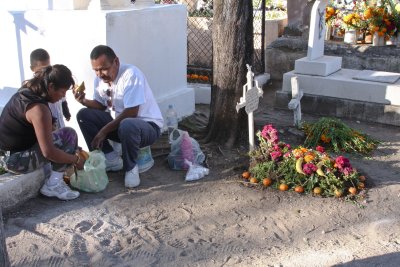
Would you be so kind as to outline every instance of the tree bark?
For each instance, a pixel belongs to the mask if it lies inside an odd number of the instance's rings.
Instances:
[[[253,14],[252,1],[246,0],[214,0],[213,7],[214,12],[213,21],[213,82],[211,92],[210,115],[207,130],[206,142],[216,142],[221,144],[226,147],[231,147],[247,136],[248,131],[247,122],[247,115],[243,107],[237,114],[236,106],[243,94],[243,87],[246,83],[246,75],[247,71],[246,64],[251,64],[254,50],[253,45]]]
[[[0,266],[3,267],[9,267],[10,265],[7,252],[5,240],[5,235],[3,225],[2,212],[0,207]]]

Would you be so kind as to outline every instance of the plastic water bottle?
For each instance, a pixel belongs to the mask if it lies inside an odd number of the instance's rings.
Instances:
[[[166,113],[166,123],[168,131],[168,139],[170,144],[171,142],[171,138],[170,136],[172,132],[176,129],[178,129],[178,121],[177,112],[174,110],[173,105],[169,105],[169,106]]]

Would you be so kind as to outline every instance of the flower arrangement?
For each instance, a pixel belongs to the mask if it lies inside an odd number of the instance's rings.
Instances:
[[[338,153],[342,152],[366,154],[370,153],[379,143],[379,141],[373,139],[364,134],[349,127],[338,119],[334,118],[324,117],[314,123],[303,123],[302,128],[306,135],[306,138],[304,144],[307,147],[315,147],[319,145],[323,146],[329,150]]]
[[[400,4],[398,1],[390,0],[383,0],[379,1],[373,0],[351,1],[337,1],[331,0],[328,5],[326,15],[326,21],[329,25],[333,25],[342,31],[356,30],[364,36],[368,34],[375,34],[388,40],[392,36],[397,36],[400,31]],[[336,13],[332,13],[334,9]]]
[[[344,196],[352,198],[365,189],[365,176],[360,175],[347,158],[341,155],[334,157],[330,156],[321,145],[312,149],[301,146],[292,149],[290,145],[283,142],[279,141],[278,132],[272,125],[265,125],[262,131],[257,131],[257,135],[259,142],[258,148],[249,153],[250,157],[250,177],[246,175],[247,178],[256,183],[271,184],[283,191],[292,190],[301,193],[305,192],[328,197],[333,196],[340,197]],[[269,182],[263,183],[268,180]]]
[[[391,15],[390,19],[392,24],[395,28],[394,32],[393,30],[393,35],[398,36],[400,33],[400,3],[395,4],[393,1],[394,0],[387,0],[391,10]]]
[[[346,30],[351,30],[360,29],[362,26],[362,22],[361,17],[358,13],[352,12],[350,12],[352,13],[344,14],[342,18],[343,24],[343,28]]]
[[[387,8],[383,6],[372,6],[374,7],[369,7],[364,11],[364,15],[365,19],[369,22],[370,28],[370,30],[372,34],[376,32],[379,36],[390,36],[394,34],[396,29],[394,22],[393,24],[393,19],[391,14],[389,14]]]

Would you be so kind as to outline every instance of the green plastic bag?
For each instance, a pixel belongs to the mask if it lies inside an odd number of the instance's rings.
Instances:
[[[71,176],[70,181],[71,186],[79,190],[87,192],[98,192],[102,191],[107,187],[109,180],[106,172],[105,157],[103,152],[99,150],[95,150],[89,153],[89,157],[85,162],[83,170],[79,170]]]

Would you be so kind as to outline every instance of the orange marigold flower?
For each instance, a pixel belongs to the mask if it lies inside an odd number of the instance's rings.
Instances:
[[[306,155],[305,155],[304,159],[306,163],[307,162],[308,163],[314,160],[315,157],[314,154],[310,153]]]
[[[303,151],[302,153],[301,149],[294,149],[292,152],[295,157],[298,158],[303,156]]]
[[[324,134],[322,134],[320,138],[321,141],[325,143],[328,143],[332,140]]]

